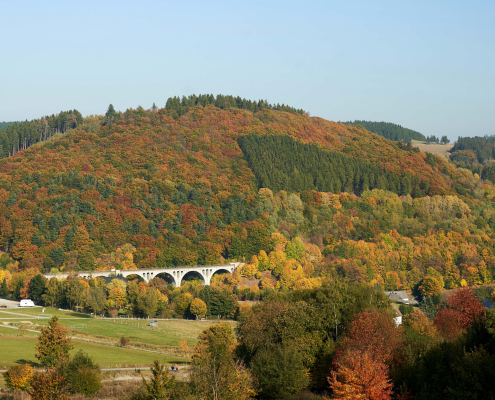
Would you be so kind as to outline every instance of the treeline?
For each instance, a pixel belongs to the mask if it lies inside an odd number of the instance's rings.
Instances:
[[[358,194],[370,189],[382,189],[405,195],[410,194],[416,197],[421,197],[428,193],[429,183],[407,173],[402,177],[369,162],[350,157],[340,152],[330,152],[315,144],[306,144],[284,135],[250,135],[239,137],[238,143],[251,169],[256,177],[258,187],[269,188],[276,192],[282,190],[298,192],[313,190],[336,193],[345,192]]]
[[[19,121],[15,121],[7,122],[3,121],[5,122],[0,122],[0,130],[4,130],[10,125],[16,123],[22,123]]]
[[[462,162],[469,164],[484,164],[488,161],[495,159],[495,137],[465,137],[467,138],[460,137],[454,144],[454,145],[450,151],[452,153],[451,158],[453,161]]]
[[[54,278],[47,280],[40,275],[36,275],[31,278],[22,278],[8,282],[6,277],[0,284],[0,297],[18,299],[31,299],[39,305],[80,310],[100,314],[104,313],[114,317],[118,314],[132,316],[154,317],[158,316],[166,318],[174,317],[192,319],[206,317],[233,319],[238,315],[239,309],[238,301],[240,293],[237,287],[203,286],[199,278],[183,282],[182,286],[176,287],[160,277],[156,277],[148,283],[139,280],[137,275],[132,279],[114,278],[107,282],[102,278],[88,279],[78,278],[76,274],[63,280],[58,280]],[[258,291],[257,300],[271,294],[273,290]],[[228,280],[233,284],[240,282],[237,275],[228,275]],[[221,277],[217,275],[215,280],[219,281]]]
[[[377,134],[386,138],[390,140],[396,141],[400,141],[409,142],[413,140],[425,141],[426,139],[424,135],[419,132],[403,127],[397,124],[385,122],[376,122],[368,121],[356,120],[353,122],[344,122],[345,124],[356,125],[361,125],[369,131]]]
[[[276,105],[268,103],[267,100],[247,100],[238,96],[236,97],[229,95],[225,96],[220,94],[215,97],[213,94],[207,94],[203,95],[201,94],[198,96],[194,95],[178,97],[172,97],[167,100],[165,108],[172,116],[180,116],[186,114],[190,108],[200,105],[202,106],[213,105],[221,109],[227,109],[232,108],[243,109],[255,112],[266,109],[289,112],[296,114],[304,114],[304,110],[295,108],[284,104],[276,104]]]
[[[434,135],[433,135],[426,137],[426,143],[431,144],[429,143],[440,144],[448,144],[450,141],[445,134],[443,137],[442,135],[441,139],[440,139]]]
[[[20,150],[24,150],[37,143],[46,141],[58,133],[64,133],[71,129],[75,128],[82,123],[83,119],[79,111],[75,110],[62,111],[58,114],[47,116],[29,121],[9,123],[5,128],[0,128],[0,158],[11,156],[15,154]]]

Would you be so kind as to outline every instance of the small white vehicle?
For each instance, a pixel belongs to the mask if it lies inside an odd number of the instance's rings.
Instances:
[[[19,307],[35,307],[35,305],[33,301],[28,299],[25,299],[20,301]]]

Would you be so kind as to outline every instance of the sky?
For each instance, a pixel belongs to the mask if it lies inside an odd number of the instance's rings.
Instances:
[[[114,1],[0,1],[0,121],[32,119],[75,108],[84,115],[105,113],[111,102],[117,110],[155,105],[163,107],[168,97],[195,94],[230,94],[251,99],[266,99],[271,103],[283,103],[306,110],[312,115],[335,121],[364,120],[392,122],[437,137],[447,135],[452,141],[460,137],[495,135],[495,2],[478,0],[421,1],[267,1]]]

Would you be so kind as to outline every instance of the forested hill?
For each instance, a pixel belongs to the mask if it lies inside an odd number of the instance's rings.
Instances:
[[[452,153],[451,158],[453,161],[464,162],[467,164],[484,164],[495,159],[495,136],[489,137],[460,137],[454,144],[454,145],[450,151]]]
[[[441,158],[419,152],[402,143],[395,143],[369,132],[363,127],[336,123],[294,112],[280,111],[266,107],[255,112],[242,108],[197,104],[180,117],[176,110],[139,107],[118,113],[110,106],[105,115],[82,117],[77,126],[0,161],[0,246],[14,261],[5,263],[16,276],[29,276],[35,271],[92,269],[113,267],[138,268],[217,263],[231,259],[265,260],[264,268],[270,265],[280,288],[309,287],[335,274],[359,281],[387,281],[387,287],[411,287],[423,279],[432,264],[456,286],[463,279],[469,282],[482,281],[481,272],[473,274],[472,263],[485,262],[477,269],[485,274],[492,270],[492,237],[495,227],[495,213],[488,205],[495,194],[490,185]],[[249,267],[242,273],[251,277],[259,267]],[[449,259],[443,252],[446,247],[457,253]]]
[[[345,122],[345,124],[358,125],[365,127],[369,131],[375,133],[386,138],[390,140],[397,141],[401,141],[408,142],[414,140],[425,141],[426,139],[424,135],[419,132],[409,129],[393,123],[383,122],[377,122],[356,120],[353,122]]]
[[[442,290],[484,284],[483,299],[491,298],[495,276],[495,168],[490,175],[480,175],[433,154],[420,152],[409,143],[391,141],[359,126],[336,123],[277,106],[215,104],[185,99],[184,106],[171,99],[168,108],[134,109],[118,112],[111,105],[104,115],[77,118],[74,111],[68,115],[76,125],[54,125],[41,142],[20,147],[13,156],[0,159],[0,294],[20,298],[30,298],[65,309],[80,305],[98,313],[105,308],[111,311],[121,306],[143,316],[194,318],[199,300],[206,315],[239,318],[239,355],[250,361],[267,399],[291,396],[274,390],[272,371],[281,371],[280,362],[287,359],[277,383],[296,376],[300,386],[324,391],[328,386],[328,372],[341,353],[355,359],[362,346],[349,353],[343,346],[373,342],[379,333],[379,350],[359,364],[382,370],[381,382],[392,382],[384,374],[385,354],[394,367],[390,370],[397,396],[430,399],[452,393],[451,377],[442,371],[457,371],[458,398],[471,398],[471,387],[493,388],[493,379],[482,374],[483,387],[466,372],[491,364],[490,338],[476,315],[469,319],[470,311],[484,308],[465,288],[454,301],[441,302]],[[132,279],[125,286],[72,276],[60,282],[55,277],[46,283],[39,272],[126,270],[226,263],[239,260],[243,263],[233,274],[214,274],[208,287],[191,274],[177,289],[167,283],[165,274],[159,274],[147,283]],[[420,299],[423,312],[415,311],[404,319],[404,328],[396,330],[389,313],[390,302],[382,291],[410,290]],[[245,300],[266,300],[251,309]],[[401,305],[404,314],[413,312],[410,306]],[[383,314],[368,309],[375,305]]]
[[[37,143],[49,140],[55,135],[65,134],[70,129],[80,129],[90,132],[98,132],[101,126],[112,123],[125,116],[127,113],[117,112],[111,104],[105,115],[91,116],[83,119],[81,114],[76,110],[63,111],[59,113],[24,122],[6,122],[0,123],[0,158],[8,157]],[[306,111],[283,104],[271,104],[264,100],[255,101],[229,95],[200,95],[194,95],[169,98],[162,113],[176,119],[185,114],[193,107],[212,105],[221,109],[241,109],[256,112],[267,109],[281,111],[303,115]],[[158,109],[154,103],[149,111],[155,113]]]
[[[55,135],[66,133],[69,129],[73,129],[81,125],[83,119],[81,114],[76,110],[71,110],[67,111],[62,111],[58,114],[56,114],[29,121],[8,123],[5,127],[0,127],[0,158],[11,156],[22,150],[26,149],[32,145],[49,140]]]

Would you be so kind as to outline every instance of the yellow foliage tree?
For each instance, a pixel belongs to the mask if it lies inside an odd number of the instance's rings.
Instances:
[[[23,364],[17,365],[10,366],[4,374],[6,385],[10,388],[14,390],[18,390],[23,391],[29,389],[31,380],[34,374],[32,367],[28,364]]]
[[[11,281],[12,277],[11,273],[7,270],[0,270],[0,285],[6,278],[6,282],[8,286],[9,285]]]
[[[261,284],[261,288],[264,289],[273,289],[274,287],[271,280],[266,276],[262,279]]]
[[[191,302],[190,307],[190,312],[195,315],[196,315],[200,318],[204,317],[205,316],[207,311],[207,307],[206,303],[202,300],[198,298],[196,298]]]
[[[270,268],[270,261],[268,256],[264,250],[261,250],[257,258],[258,260],[258,270],[261,271],[269,270]]]
[[[419,334],[425,336],[432,338],[438,337],[437,331],[435,327],[421,310],[415,309],[412,313],[405,315],[403,321],[405,327],[409,327]]]
[[[437,295],[440,293],[441,289],[441,284],[439,283],[437,279],[431,276],[426,276],[423,280],[419,288],[423,296],[432,296]]]
[[[116,307],[119,308],[123,306],[126,302],[127,298],[125,292],[119,287],[115,287],[109,291],[109,299],[113,300]]]

